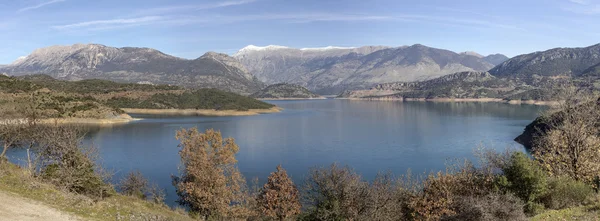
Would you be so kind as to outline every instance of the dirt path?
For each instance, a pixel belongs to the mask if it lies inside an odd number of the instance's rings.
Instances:
[[[9,193],[0,191],[0,221],[36,221],[40,220],[57,221],[65,221],[84,220],[58,210],[38,202]]]

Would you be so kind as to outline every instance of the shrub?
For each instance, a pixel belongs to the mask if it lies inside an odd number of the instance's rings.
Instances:
[[[368,183],[362,180],[361,176],[348,167],[339,167],[336,163],[327,168],[316,168],[312,169],[305,183],[303,190],[304,192],[303,197],[306,209],[308,207],[308,212],[303,218],[307,220],[356,220],[363,215],[367,208],[366,200],[368,197]]]
[[[469,196],[469,197],[458,197],[451,206],[455,214],[453,215],[445,216],[440,220],[451,221],[474,220],[481,221],[496,221],[513,220],[511,221],[527,220],[527,218],[523,211],[523,204],[521,200],[513,195],[509,194],[497,194],[493,193],[488,195],[476,197]]]
[[[56,186],[74,192],[96,198],[101,198],[112,195],[114,191],[111,185],[105,182],[109,177],[102,169],[95,164],[98,155],[94,147],[81,147],[81,137],[78,131],[68,127],[50,127],[42,132],[43,134],[40,139],[38,165],[41,178],[50,182]]]
[[[263,187],[261,192],[258,196],[257,202],[262,214],[273,219],[284,220],[297,215],[300,213],[301,205],[298,198],[298,190],[292,181],[288,176],[286,171],[279,165],[276,172],[273,172],[268,178],[268,182]]]
[[[157,184],[151,184],[148,190],[149,200],[154,203],[156,204],[160,204],[160,205],[164,204],[164,200],[166,199],[166,193],[164,189],[159,187]]]
[[[497,179],[497,184],[499,189],[510,192],[524,201],[526,204],[537,200],[547,192],[547,175],[538,164],[524,153],[520,152],[513,152],[508,162],[502,169],[503,175]]]
[[[251,215],[251,211],[245,207],[247,197],[245,180],[235,165],[237,162],[234,155],[238,152],[239,148],[232,138],[223,139],[220,132],[212,130],[208,130],[204,133],[200,133],[195,127],[189,130],[183,129],[178,131],[176,137],[180,142],[180,146],[181,165],[179,177],[173,177],[173,183],[179,198],[178,202],[183,206],[188,207],[192,215],[197,215],[204,219],[243,218]]]
[[[586,184],[572,179],[567,177],[559,177],[550,179],[549,184],[549,190],[547,194],[543,196],[541,200],[546,207],[550,209],[562,209],[581,205],[587,203],[585,202],[591,198],[595,193],[592,187]]]
[[[141,199],[145,199],[146,197],[146,191],[148,188],[148,182],[146,178],[144,178],[140,171],[135,171],[128,173],[126,177],[123,178],[119,184],[119,188],[121,192],[122,193],[126,195],[133,196],[137,197]]]
[[[422,190],[415,196],[411,198],[409,205],[412,211],[413,218],[421,220],[437,220],[443,217],[457,215],[452,206],[456,200],[463,197],[475,197],[489,194],[493,189],[492,175],[486,170],[477,169],[469,162],[465,160],[464,164],[455,164],[447,169],[445,173],[440,172],[428,176],[423,182]]]

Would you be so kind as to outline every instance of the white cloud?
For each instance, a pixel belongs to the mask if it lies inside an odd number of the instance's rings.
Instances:
[[[234,6],[242,5],[252,3],[258,0],[238,0],[236,1],[223,1],[215,3],[205,4],[193,5],[189,5],[169,6],[153,8],[141,10],[136,14],[154,14],[152,15],[161,14],[165,14],[180,11],[188,11],[199,10],[219,8]]]
[[[51,1],[44,2],[37,5],[27,7],[17,10],[17,13],[19,13],[27,11],[36,9],[49,5],[62,2],[64,2],[67,0],[49,0]]]
[[[568,0],[569,2],[582,5],[586,5],[590,4],[589,0]]]
[[[89,21],[57,26],[52,26],[52,28],[57,29],[69,29],[86,28],[93,27],[110,26],[127,25],[129,26],[134,25],[138,25],[149,24],[153,22],[159,21],[165,18],[161,16],[147,16],[145,17],[134,18],[126,19],[121,19],[101,20]]]
[[[456,25],[470,27],[478,27],[495,28],[519,30],[524,30],[516,25],[505,24],[481,19],[469,19],[441,16],[413,15],[397,15],[393,16],[358,14],[343,14],[321,13],[290,13],[286,14],[265,14],[243,15],[204,15],[200,16],[170,15],[159,15],[122,19],[95,20],[63,25],[52,26],[52,28],[62,30],[77,30],[82,29],[95,31],[113,29],[137,27],[137,26],[148,25],[178,26],[199,24],[204,25],[214,25],[258,21],[276,21],[294,23],[333,22],[379,22],[383,21],[396,22],[431,23],[441,25]]]

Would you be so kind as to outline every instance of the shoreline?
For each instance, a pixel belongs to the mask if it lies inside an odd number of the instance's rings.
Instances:
[[[557,105],[558,101],[550,101],[528,100],[506,100],[498,98],[435,98],[431,99],[421,98],[334,98],[336,99],[359,100],[384,101],[409,101],[432,102],[481,102],[479,103],[488,102],[503,103],[517,105],[527,104],[528,105],[548,106],[552,106]]]
[[[268,109],[250,109],[246,111],[228,110],[219,110],[221,111],[206,109],[146,109],[124,108],[120,108],[124,111],[129,114],[138,114],[161,115],[171,115],[194,116],[250,116],[262,114],[275,113],[281,112],[282,108],[276,106]]]
[[[319,97],[317,98],[257,98],[257,100],[268,101],[277,101],[282,100],[280,101],[287,100],[325,100],[329,98],[323,97]]]
[[[35,123],[44,124],[83,124],[104,126],[108,125],[123,124],[138,120],[126,114],[123,114],[118,117],[114,118],[97,119],[95,118],[56,118],[38,119]],[[23,124],[27,123],[27,119],[0,119],[0,124]]]

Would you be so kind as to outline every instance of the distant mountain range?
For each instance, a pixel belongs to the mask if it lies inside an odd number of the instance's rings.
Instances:
[[[386,99],[439,99],[486,98],[503,99],[508,101],[521,100],[529,100],[548,101],[556,99],[557,91],[556,84],[569,82],[581,87],[588,87],[596,90],[600,82],[600,44],[582,48],[559,48],[517,56],[498,65],[488,72],[463,72],[444,76],[439,78],[418,82],[406,82],[386,83],[377,85],[368,90],[357,90],[344,92],[340,97],[353,98]]]
[[[46,74],[58,79],[71,80],[94,79],[102,79],[122,82],[178,85],[193,88],[214,88],[244,94],[249,94],[257,91],[266,86],[248,72],[238,61],[225,54],[210,52],[194,60],[183,59],[165,54],[157,50],[148,48],[135,48],[131,47],[117,48],[96,44],[76,44],[69,46],[55,46],[39,49],[27,56],[19,59],[13,63],[4,67],[0,67],[0,73],[5,73],[11,75]]]
[[[487,97],[511,99],[551,99],[553,82],[571,80],[593,86],[600,76],[600,44],[581,48],[559,48],[517,56],[511,59],[499,54],[484,56],[474,52],[460,53],[418,45],[398,47],[372,46],[353,48],[334,47],[297,49],[279,46],[258,47],[254,46],[245,47],[232,56],[213,52],[209,52],[196,59],[184,59],[165,54],[155,49],[126,47],[117,48],[96,44],[76,44],[69,46],[55,46],[38,49],[8,65],[0,67],[0,73],[19,76],[33,74],[46,74],[58,79],[70,80],[101,79],[131,83],[178,85],[190,88],[214,88],[246,95],[252,94],[265,88],[267,84],[282,83],[298,84],[320,94],[338,94],[344,91],[363,90],[356,93],[345,92],[349,96],[388,96],[397,92],[404,96],[421,97]],[[395,88],[389,85],[413,85],[408,87]],[[472,81],[473,76],[480,76],[477,81]],[[405,84],[411,82],[422,82],[417,84]],[[484,84],[480,79],[487,79]]]
[[[433,48],[417,44],[417,45],[400,47],[370,46],[355,48],[344,48],[336,47],[295,49],[281,46],[268,46],[264,47],[250,46],[243,48],[232,56],[237,59],[252,73],[259,79],[269,84],[284,82],[298,84],[321,94],[337,94],[345,90],[368,88],[380,83],[403,81],[416,81],[430,79],[453,73],[465,71],[488,71],[496,64],[509,58],[502,55],[493,55],[485,57],[475,53],[457,53],[446,50]]]

